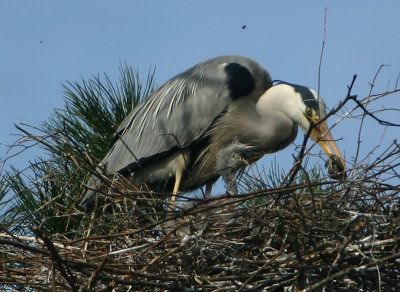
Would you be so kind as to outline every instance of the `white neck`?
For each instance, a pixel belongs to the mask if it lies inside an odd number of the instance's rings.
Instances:
[[[307,131],[310,124],[304,114],[306,106],[302,100],[300,93],[296,92],[293,86],[286,84],[278,84],[268,89],[259,99],[256,106],[259,114],[262,119],[267,118],[277,112],[278,112],[285,116],[301,127],[305,131]]]

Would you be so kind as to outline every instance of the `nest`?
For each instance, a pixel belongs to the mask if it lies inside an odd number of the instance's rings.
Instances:
[[[154,207],[166,202],[162,196],[131,195],[121,198],[120,204],[111,212],[93,214],[86,229],[80,231],[81,237],[70,238],[62,234],[45,234],[37,229],[33,231],[36,236],[18,236],[8,233],[0,234],[0,256],[2,264],[0,280],[4,287],[29,288],[36,290],[60,290],[149,291],[307,291],[315,290],[334,291],[342,290],[349,291],[398,291],[400,287],[400,211],[398,203],[399,190],[397,186],[372,180],[349,178],[344,182],[335,182],[324,179],[304,184],[281,187],[234,197],[221,197],[206,201],[191,202],[176,212]],[[121,205],[131,210],[122,210]]]

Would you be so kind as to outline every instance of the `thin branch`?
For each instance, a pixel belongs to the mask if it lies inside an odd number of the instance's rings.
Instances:
[[[321,75],[322,62],[323,58],[325,45],[326,39],[327,20],[327,8],[325,8],[324,15],[324,28],[322,45],[320,57],[318,69],[318,86],[317,91],[319,96],[320,95],[320,91]]]
[[[39,237],[42,239],[49,251],[52,259],[57,265],[59,269],[62,276],[66,279],[70,286],[73,292],[74,291],[78,291],[76,284],[77,283],[75,278],[72,272],[68,266],[64,262],[51,240],[51,239],[44,235],[39,229],[35,229],[34,232]]]

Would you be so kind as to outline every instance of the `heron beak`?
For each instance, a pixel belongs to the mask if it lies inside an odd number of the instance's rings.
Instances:
[[[326,122],[324,121],[323,121],[313,128],[311,132],[310,137],[317,142],[329,158],[330,158],[334,155],[335,155],[339,158],[341,163],[342,163],[342,168],[344,172],[345,168],[345,161],[342,156],[330,132]]]

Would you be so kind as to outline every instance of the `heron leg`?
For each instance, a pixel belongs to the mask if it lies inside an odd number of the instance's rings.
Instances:
[[[174,183],[173,193],[171,199],[171,204],[169,208],[170,210],[174,210],[175,208],[175,201],[177,196],[176,196],[179,191],[182,178],[183,171],[180,167],[179,169],[177,169],[175,176],[175,185]]]
[[[207,183],[206,186],[204,197],[204,199],[208,199],[211,198],[211,194],[213,183]]]

